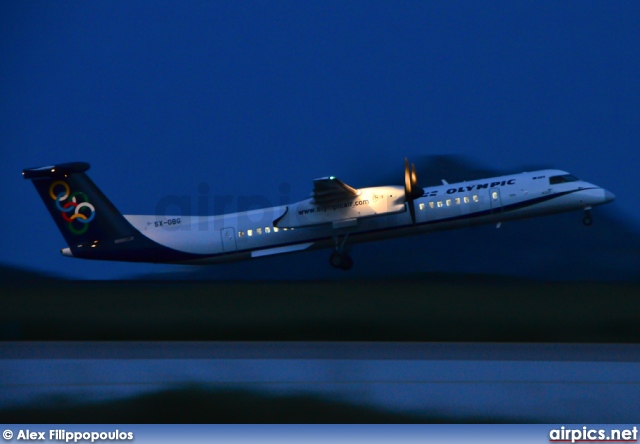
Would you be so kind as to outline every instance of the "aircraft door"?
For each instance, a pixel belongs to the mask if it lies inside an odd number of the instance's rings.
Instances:
[[[489,198],[491,206],[492,213],[502,212],[502,204],[501,200],[500,189],[498,188],[491,188]]]
[[[223,228],[220,233],[221,233],[222,245],[224,252],[230,252],[238,250],[236,244],[235,232],[234,228]]]

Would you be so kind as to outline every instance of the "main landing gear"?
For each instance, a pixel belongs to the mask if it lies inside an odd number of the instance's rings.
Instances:
[[[585,214],[583,218],[583,224],[586,226],[591,226],[593,222],[593,219],[590,211],[591,207],[587,207],[586,209],[585,207]]]
[[[344,246],[348,237],[348,233],[346,233],[341,243],[338,236],[333,237],[335,248],[330,257],[329,262],[332,267],[341,269],[345,271],[350,270],[353,266],[353,261],[352,259],[345,250]]]
[[[332,267],[341,269],[346,271],[352,268],[353,264],[353,259],[346,253],[339,253],[338,251],[334,251],[331,255],[329,259],[330,264]]]

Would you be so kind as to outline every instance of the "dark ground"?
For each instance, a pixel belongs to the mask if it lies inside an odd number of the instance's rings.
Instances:
[[[433,274],[396,279],[301,282],[103,281],[68,281],[4,269],[0,298],[0,339],[13,341],[194,340],[219,341],[441,341],[492,342],[636,343],[640,340],[640,283],[541,282],[519,279],[484,276]],[[205,387],[187,387],[99,403],[68,399],[56,399],[36,405],[0,410],[0,422],[9,423],[181,423],[264,423],[277,422],[300,423],[513,422],[536,422],[535,418],[488,418],[447,417],[436,412],[418,415],[389,412],[314,396],[275,396],[248,391],[212,390]]]
[[[64,423],[127,423],[132,424],[155,423],[420,423],[491,422],[495,423],[516,422],[523,419],[516,418],[445,416],[437,412],[417,414],[393,412],[309,395],[299,395],[277,396],[239,390],[226,390],[218,391],[195,387],[178,389],[146,394],[120,400],[87,403],[57,399],[49,404],[8,409],[0,409],[0,422],[5,424]]]
[[[640,341],[640,283],[552,283],[474,276],[427,275],[402,279],[301,282],[191,282],[141,281],[72,281],[49,279],[6,283],[2,288],[0,299],[0,338],[6,340],[188,340],[229,341],[413,341],[516,342],[601,342],[633,343]]]

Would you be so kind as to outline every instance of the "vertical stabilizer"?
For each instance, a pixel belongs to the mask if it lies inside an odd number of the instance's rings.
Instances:
[[[89,243],[126,238],[134,235],[135,230],[101,191],[85,173],[90,167],[88,163],[74,162],[45,167],[27,169],[23,170],[23,178],[31,180],[69,246],[73,247]]]

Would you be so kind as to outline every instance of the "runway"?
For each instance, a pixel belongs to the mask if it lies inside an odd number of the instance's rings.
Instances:
[[[207,390],[241,390],[279,398],[306,395],[329,401],[336,400],[351,405],[426,418],[438,417],[461,421],[578,423],[583,422],[634,422],[640,391],[640,344],[452,343],[335,342],[5,342],[0,345],[0,404],[4,409],[74,399],[92,403],[126,399],[144,394],[195,386]]]

